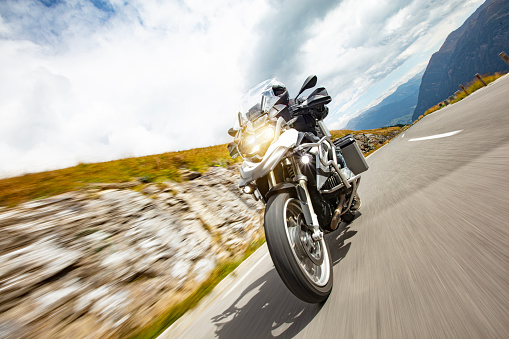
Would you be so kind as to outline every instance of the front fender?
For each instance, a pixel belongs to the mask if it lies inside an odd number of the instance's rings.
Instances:
[[[297,192],[297,188],[295,184],[293,183],[281,183],[277,184],[268,191],[265,196],[265,201],[268,201],[271,196],[282,191],[286,191],[290,193],[291,194],[296,194]]]
[[[308,202],[303,188],[299,185],[292,183],[279,183],[273,187],[266,193],[265,197],[265,201],[269,201],[270,197],[276,194],[283,192],[288,192],[298,199],[300,203],[304,216],[307,225],[312,225],[313,223],[309,206],[307,205],[313,203],[310,201]]]

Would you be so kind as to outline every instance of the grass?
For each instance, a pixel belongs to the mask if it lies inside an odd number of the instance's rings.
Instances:
[[[129,158],[99,163],[87,164],[80,164],[73,167],[57,170],[23,175],[18,177],[0,179],[0,206],[12,207],[24,202],[53,196],[63,193],[78,190],[85,187],[91,183],[119,183],[137,180],[143,183],[167,181],[180,181],[179,169],[184,168],[191,170],[202,172],[213,166],[228,166],[241,160],[240,158],[232,160],[229,155],[226,145],[213,146],[176,152],[171,152],[134,158]],[[400,127],[386,127],[373,130],[353,131],[349,130],[331,131],[333,140],[348,134],[379,134],[386,135]]]
[[[380,128],[371,130],[361,130],[357,131],[349,130],[337,130],[331,131],[331,137],[333,140],[344,136],[350,134],[356,135],[361,134],[369,134],[382,135],[386,136],[393,132],[400,132],[406,125],[396,125],[398,126],[384,127]],[[391,140],[389,139],[382,144],[376,144],[374,149],[370,151],[362,154],[366,157],[374,152],[386,144]]]
[[[470,82],[465,86],[464,86],[468,93],[471,94],[484,86],[479,79],[476,78]],[[487,85],[506,74],[504,73],[496,73],[492,75],[482,75],[481,77]],[[440,109],[446,106],[445,101],[430,108],[422,115],[417,119],[419,120],[423,117]],[[462,90],[458,95],[454,95],[454,98],[448,103],[452,104],[462,100],[468,95]]]
[[[232,160],[229,156],[226,144],[208,147],[176,152],[172,152],[135,158],[129,158],[100,163],[86,164],[80,164],[73,167],[57,170],[31,174],[26,174],[22,176],[0,180],[0,206],[11,207],[24,202],[80,189],[91,183],[119,183],[137,180],[144,182],[158,182],[167,180],[180,181],[180,168],[203,172],[209,167],[216,166],[228,166],[241,159]]]
[[[194,308],[199,302],[202,299],[212,291],[217,284],[223,280],[226,276],[232,272],[248,257],[265,242],[264,237],[256,242],[252,243],[242,257],[238,259],[221,263],[213,270],[208,279],[203,282],[200,286],[183,301],[171,307],[164,313],[154,320],[155,321],[146,327],[141,329],[130,337],[131,339],[148,338],[155,338],[171,325],[189,310]],[[368,134],[387,135],[394,131],[399,132],[403,126],[394,126],[392,127],[385,127],[373,130],[363,130],[359,131],[345,130],[337,130],[331,131],[331,136],[333,140],[349,134]],[[366,156],[376,150],[374,150],[364,155]],[[203,227],[207,228],[206,223]],[[377,149],[383,146],[379,145]],[[389,140],[384,143],[385,145]]]
[[[332,140],[334,140],[340,138],[349,134],[357,135],[360,134],[369,134],[382,135],[386,136],[390,133],[394,131],[398,131],[398,133],[403,126],[402,125],[400,126],[396,126],[377,128],[379,129],[365,130],[354,131],[352,130],[336,130],[330,131]]]
[[[221,263],[213,270],[208,279],[203,282],[200,286],[183,301],[173,306],[157,318],[151,324],[135,333],[130,337],[131,339],[146,338],[155,338],[189,310],[195,307],[201,299],[211,292],[215,286],[238,267],[243,261],[253,253],[266,241],[262,238],[250,244],[244,255],[239,258],[227,261]]]
[[[208,147],[176,152],[172,152],[135,158],[130,158],[92,164],[80,164],[73,167],[57,170],[31,174],[0,180],[0,206],[14,206],[20,203],[44,197],[48,197],[82,188],[91,183],[119,183],[137,180],[144,183],[151,182],[159,182],[168,180],[180,181],[179,169],[183,168],[203,172],[208,168],[214,166],[227,166],[242,160],[239,158],[231,160],[226,145]],[[158,335],[185,313],[196,306],[200,300],[213,290],[213,288],[237,267],[258,248],[265,242],[263,238],[252,243],[241,257],[220,263],[203,283],[183,301],[172,306],[149,325],[134,333],[130,338],[152,338]],[[348,134],[370,134],[387,135],[391,132],[400,130],[401,126],[371,130],[355,131],[349,130],[331,131],[332,139],[339,138]],[[85,236],[98,231],[95,229],[85,229],[77,237]],[[101,247],[96,250],[100,251],[105,247]],[[139,185],[132,189],[140,189]]]

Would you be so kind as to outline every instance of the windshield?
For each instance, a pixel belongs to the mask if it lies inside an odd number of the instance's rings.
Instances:
[[[280,98],[273,93],[272,88],[273,85],[278,85],[285,86],[274,78],[263,81],[254,86],[245,93],[242,97],[239,111],[242,117],[243,121],[254,121],[265,113],[277,103]],[[235,128],[240,128],[238,117],[235,124]]]

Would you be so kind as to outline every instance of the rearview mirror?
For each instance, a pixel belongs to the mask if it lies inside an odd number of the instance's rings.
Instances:
[[[239,130],[233,129],[235,128],[231,128],[228,130],[228,134],[233,137],[235,137],[238,131]]]
[[[315,75],[310,75],[304,82],[298,94],[295,98],[296,99],[306,90],[312,88],[316,85],[317,81],[317,76]]]

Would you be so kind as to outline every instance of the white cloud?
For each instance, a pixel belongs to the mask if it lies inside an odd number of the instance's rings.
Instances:
[[[81,162],[103,161],[126,156],[135,156],[216,144],[228,141],[227,130],[234,122],[237,99],[245,86],[242,75],[242,57],[254,36],[252,27],[266,8],[263,4],[231,2],[215,3],[213,8],[208,1],[193,1],[185,6],[147,2],[135,4],[135,8],[119,8],[116,16],[98,26],[94,7],[83,12],[64,6],[43,9],[41,5],[16,10],[31,13],[26,22],[1,23],[0,31],[18,38],[0,40],[0,78],[0,117],[3,122],[0,128],[0,176],[69,166]],[[43,33],[32,34],[26,29],[37,16],[37,11],[48,11],[40,16],[60,17],[57,39],[50,33],[48,39],[45,32],[52,29],[51,25],[42,27]],[[83,15],[83,20],[75,22],[76,15]]]
[[[482,0],[460,1],[385,1],[365,0],[361,4],[356,0],[306,2],[302,1],[211,1],[199,0],[171,2],[154,1],[111,1],[105,8],[98,8],[87,0],[68,2],[59,1],[48,7],[37,1],[4,1],[0,3],[0,170],[0,177],[73,165],[79,162],[93,162],[217,144],[229,141],[226,131],[233,123],[240,93],[254,84],[250,82],[263,76],[279,75],[294,92],[307,75],[315,73],[334,99],[330,116],[336,127],[346,122],[352,113],[384,94],[372,90],[392,73],[390,87],[402,77],[409,77],[411,67],[397,77],[395,72],[418,54],[422,55],[415,65],[429,57],[432,48],[461,23],[460,18],[480,4]]]
[[[366,108],[373,105],[395,90],[395,82],[401,83],[401,78],[409,79],[422,70],[431,55],[450,32],[458,27],[465,18],[465,14],[473,11],[483,1],[436,1],[432,4],[428,1],[363,1],[361,6],[356,0],[345,0],[335,9],[329,12],[327,16],[312,27],[312,38],[307,41],[303,48],[303,54],[305,69],[303,73],[315,73],[321,75],[333,97],[328,121],[338,128],[343,127],[347,121]],[[374,96],[372,89],[386,78],[393,78],[390,74],[397,74],[397,78],[392,80],[383,91],[377,90],[378,95]],[[357,107],[361,102],[363,106]]]

